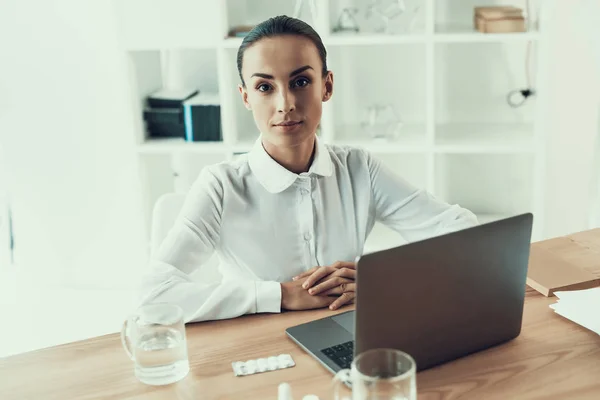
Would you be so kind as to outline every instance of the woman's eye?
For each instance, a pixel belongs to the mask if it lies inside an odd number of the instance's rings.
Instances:
[[[257,87],[258,92],[259,91],[262,92],[266,92],[270,90],[270,85],[266,84],[262,84]]]
[[[308,79],[304,78],[300,78],[295,81],[294,82],[294,87],[304,87],[308,85],[310,83]]]

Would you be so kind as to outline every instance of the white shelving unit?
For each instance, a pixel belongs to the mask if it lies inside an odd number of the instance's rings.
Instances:
[[[509,3],[527,9],[527,0],[503,1],[482,1],[425,0],[412,34],[380,34],[368,31],[355,34],[331,33],[342,6],[355,5],[363,14],[367,0],[325,0],[317,2],[318,14],[313,22],[305,6],[301,17],[319,31],[328,51],[328,65],[335,75],[334,99],[324,105],[321,136],[327,142],[365,147],[411,182],[450,202],[457,203],[476,212],[484,222],[527,211],[536,213],[544,201],[535,182],[543,171],[541,162],[544,140],[536,122],[539,115],[534,97],[521,107],[512,109],[505,100],[509,91],[526,88],[526,57],[530,57],[530,76],[535,77],[537,44],[544,36],[532,27],[527,33],[481,34],[472,29],[473,6]],[[195,0],[174,0],[148,3],[142,0],[117,0],[115,4],[124,51],[130,67],[132,102],[132,111],[139,119],[135,136],[145,192],[145,209],[148,222],[153,204],[162,193],[186,189],[203,166],[231,158],[250,149],[258,133],[251,114],[242,105],[237,88],[239,80],[235,59],[242,38],[226,38],[231,26],[241,24],[255,24],[274,15],[292,14],[295,1],[267,0],[238,0],[202,2]],[[169,86],[192,86],[202,91],[218,93],[221,101],[223,142],[187,142],[180,140],[147,138],[141,117],[144,98],[156,89]],[[406,124],[397,140],[371,140],[361,127],[366,107],[376,102],[393,105]],[[393,245],[399,238],[378,225],[366,247],[371,250]],[[543,221],[535,219],[534,239],[541,234]],[[532,20],[537,22],[537,2],[531,1]],[[189,15],[198,15],[199,21],[193,20]]]

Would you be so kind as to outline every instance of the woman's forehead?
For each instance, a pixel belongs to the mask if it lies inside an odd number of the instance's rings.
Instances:
[[[310,39],[296,35],[283,35],[270,38],[264,38],[255,43],[244,51],[242,70],[243,75],[248,77],[255,73],[260,73],[272,75],[277,77],[281,74],[284,79],[293,71],[306,65],[310,66],[315,70],[320,69],[321,61],[318,51],[314,43]]]

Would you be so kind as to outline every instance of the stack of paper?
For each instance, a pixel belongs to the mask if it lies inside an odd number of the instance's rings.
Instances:
[[[570,291],[561,291],[553,293],[559,298],[559,301],[549,306],[558,314],[586,328],[595,332],[600,335],[600,286],[586,290]]]

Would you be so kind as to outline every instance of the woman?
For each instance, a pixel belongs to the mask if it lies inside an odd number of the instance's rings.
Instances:
[[[186,322],[236,317],[244,314],[329,307],[333,310],[353,301],[355,289],[355,260],[362,252],[365,241],[376,220],[383,222],[408,240],[413,241],[475,225],[477,221],[472,213],[455,205],[451,206],[412,186],[397,176],[364,150],[323,144],[315,135],[322,115],[322,103],[329,100],[333,93],[334,79],[326,64],[326,50],[317,33],[303,21],[280,15],[257,25],[244,39],[238,51],[239,90],[244,104],[252,113],[261,135],[250,152],[238,159],[204,168],[191,189],[180,216],[152,262],[150,273],[143,281],[143,303],[162,301],[179,304],[184,310]],[[223,282],[212,284],[195,283],[188,275],[209,258],[214,251],[218,253]]]

